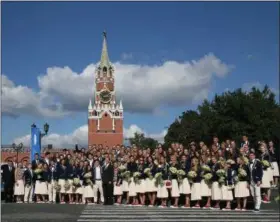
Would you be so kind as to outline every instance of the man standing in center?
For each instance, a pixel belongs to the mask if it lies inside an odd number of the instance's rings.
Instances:
[[[104,197],[104,205],[112,205],[113,203],[113,182],[114,172],[113,167],[108,156],[106,154],[106,156],[103,167],[102,180],[103,189]]]
[[[102,169],[100,165],[100,164],[99,160],[96,160],[94,164],[93,171],[93,181],[94,185],[93,189],[94,195],[94,203],[97,203],[98,196],[98,192],[99,190],[100,194],[101,203],[104,203],[104,199],[102,183],[102,173],[103,175]]]

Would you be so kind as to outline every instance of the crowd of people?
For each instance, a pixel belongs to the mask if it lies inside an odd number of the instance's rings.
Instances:
[[[160,143],[156,149],[147,148],[143,149],[134,145],[130,147],[121,146],[107,147],[100,145],[78,150],[70,150],[64,149],[62,153],[46,152],[41,156],[36,153],[33,161],[29,163],[26,161],[15,164],[11,160],[3,171],[3,180],[5,184],[6,201],[14,201],[18,203],[45,203],[92,204],[119,205],[150,206],[167,207],[169,202],[172,208],[180,207],[185,208],[204,208],[231,210],[233,200],[236,199],[236,210],[247,211],[247,199],[252,196],[256,213],[260,210],[261,202],[266,203],[270,202],[271,189],[278,186],[279,172],[278,161],[273,142],[269,141],[261,141],[254,147],[250,145],[247,137],[243,136],[241,145],[237,146],[235,141],[230,140],[220,143],[217,137],[213,137],[213,143],[208,147],[203,141],[197,144],[193,142],[187,147],[175,142],[165,150]],[[223,207],[219,204],[224,202]]]

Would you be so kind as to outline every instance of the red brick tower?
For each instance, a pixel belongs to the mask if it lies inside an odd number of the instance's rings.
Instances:
[[[104,146],[109,146],[109,147],[120,144],[123,144],[123,106],[121,100],[118,105],[116,99],[115,83],[114,68],[111,63],[109,59],[107,48],[107,39],[105,31],[103,34],[104,38],[103,41],[103,45],[100,62],[97,67],[95,77],[95,85],[94,102],[90,98],[88,109],[88,146],[97,145],[101,144]]]

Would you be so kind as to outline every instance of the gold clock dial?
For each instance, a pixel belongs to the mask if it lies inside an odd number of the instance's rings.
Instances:
[[[100,92],[100,96],[101,102],[105,103],[109,103],[111,100],[112,96],[110,91],[106,90],[104,91],[102,91]]]

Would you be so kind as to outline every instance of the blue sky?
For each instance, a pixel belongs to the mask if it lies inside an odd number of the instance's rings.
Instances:
[[[241,87],[268,85],[275,90],[279,89],[278,61],[279,57],[279,7],[277,2],[215,2],[103,2],[3,2],[2,8],[2,73],[8,78],[4,80],[13,82],[13,86],[8,89],[2,99],[2,144],[9,144],[15,139],[25,141],[30,130],[30,125],[34,122],[41,127],[45,121],[50,124],[50,133],[56,134],[47,142],[54,141],[55,136],[67,135],[63,139],[74,141],[71,136],[75,130],[87,123],[87,106],[84,102],[77,106],[71,101],[70,114],[49,114],[49,110],[45,112],[34,112],[38,107],[32,103],[43,94],[52,98],[52,104],[69,105],[66,90],[78,91],[82,89],[81,85],[70,85],[65,89],[65,93],[56,91],[64,81],[60,79],[63,74],[58,70],[52,76],[46,69],[53,67],[69,67],[71,71],[82,76],[86,67],[99,61],[102,43],[102,31],[106,30],[108,34],[109,59],[119,67],[120,77],[123,71],[135,66],[141,82],[145,82],[146,74],[152,81],[139,88],[141,99],[135,97],[135,104],[139,102],[140,106],[145,106],[145,110],[133,106],[127,90],[133,90],[126,85],[137,84],[138,78],[118,77],[121,79],[119,95],[124,99],[125,119],[125,128],[129,130],[140,129],[150,135],[158,137],[162,132],[183,110],[195,108],[202,98],[212,98],[214,94]],[[194,60],[198,62],[204,57],[202,64],[188,63],[195,67],[184,73],[180,65]],[[208,81],[200,85],[207,91],[200,95],[199,80],[195,79],[203,71],[203,80]],[[185,84],[178,79],[178,88],[175,81],[180,71],[184,77]],[[217,67],[214,61],[218,60],[227,67]],[[47,77],[39,85],[38,76]],[[47,107],[45,100],[40,100],[40,106]],[[163,65],[169,61],[177,62],[173,65]],[[164,83],[171,77],[173,85]],[[142,89],[150,88],[146,94]],[[92,87],[95,79],[92,77]],[[210,74],[218,71],[217,75]],[[46,83],[52,83],[51,87]],[[186,101],[182,95],[186,95]],[[82,97],[88,102],[88,98]],[[198,95],[198,99],[193,98]]]

